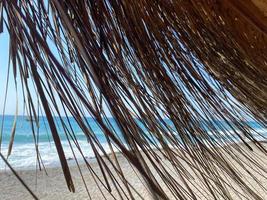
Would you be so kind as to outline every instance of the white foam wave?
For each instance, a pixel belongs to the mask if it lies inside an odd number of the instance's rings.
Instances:
[[[36,167],[37,161],[36,149],[34,143],[25,143],[23,144],[19,143],[15,143],[11,155],[8,159],[9,163],[16,169],[32,169]],[[59,165],[59,160],[56,148],[54,143],[45,142],[41,142],[38,146],[39,151],[43,162],[46,167],[57,166]],[[88,158],[92,158],[95,156],[93,151],[91,147],[86,140],[78,140],[81,149],[84,156]],[[251,131],[255,139],[259,140],[257,141],[264,140],[267,136],[267,129],[265,128],[257,129]],[[70,147],[67,141],[62,141],[62,145],[67,159],[73,160],[74,157]],[[82,156],[77,147],[76,147],[72,141],[73,150],[78,160],[82,160]],[[6,157],[8,149],[8,144],[4,143],[3,142],[1,151]],[[228,131],[227,133],[220,131],[221,136],[234,136],[236,135],[234,131]],[[111,151],[107,143],[102,143],[103,149],[108,153],[112,152]],[[4,162],[0,158],[0,170],[8,169]],[[212,136],[214,132],[208,132],[208,134]],[[98,148],[98,151],[102,156],[103,154]],[[172,132],[171,134],[176,135],[178,133]],[[117,149],[113,146],[115,151]]]
[[[36,167],[37,161],[37,157],[36,148],[33,143],[29,143],[25,144],[14,144],[11,156],[8,158],[9,164],[16,169],[32,169]],[[45,167],[58,166],[59,164],[59,160],[56,148],[53,142],[49,143],[44,141],[43,143],[39,143],[38,148],[43,163]],[[86,140],[81,140],[77,142],[79,142],[80,148],[83,154],[87,158],[92,158],[95,156],[93,151],[91,147]],[[66,158],[69,160],[73,160],[74,157],[71,149],[67,141],[63,141],[62,144]],[[82,156],[80,152],[72,141],[73,150],[78,160],[82,160]],[[2,151],[3,155],[7,156],[8,147],[7,143],[2,145]],[[107,153],[110,153],[111,151],[107,143],[103,143],[102,146]],[[0,158],[0,170],[8,169],[4,162]],[[102,156],[103,154],[99,148],[98,151]]]

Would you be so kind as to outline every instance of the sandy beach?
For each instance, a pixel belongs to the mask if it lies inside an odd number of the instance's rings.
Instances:
[[[2,69],[0,76],[0,86],[2,93],[0,100],[0,200],[28,200],[32,199],[51,200],[114,200],[250,200],[267,200],[267,17],[267,0],[183,1],[42,1],[35,0],[13,1],[0,0],[0,62]]]
[[[19,174],[28,185],[40,199],[54,199],[58,200],[77,199],[89,199],[78,169],[76,166],[70,166],[76,190],[76,192],[74,193],[69,192],[65,183],[63,174],[59,167],[49,168],[47,169],[48,175],[46,175],[44,171],[39,171],[36,174],[36,170],[22,170],[18,171]],[[28,199],[32,199],[32,198],[22,185],[10,171],[7,170],[0,173],[0,188],[1,194],[0,199],[3,200]],[[135,190],[139,192],[143,199],[152,199],[150,194],[142,183],[143,181],[132,168],[122,155],[118,155],[118,159],[125,176]],[[87,184],[91,199],[98,199],[96,200],[104,199],[86,165],[81,165],[81,171],[83,172],[84,178]],[[267,198],[264,194],[264,190],[255,184],[254,180],[245,173],[239,166],[234,164],[234,165],[240,172],[246,181],[251,184],[252,189],[254,187],[257,192]],[[267,158],[265,155],[255,148],[254,147],[251,153],[260,158],[259,165],[267,167]],[[107,199],[120,199],[113,186],[112,191],[114,198],[104,189],[103,192]],[[261,181],[261,182],[267,189],[267,180],[259,173],[255,170],[254,176]],[[97,174],[101,174],[100,168],[94,160],[89,161],[91,166]],[[199,199],[213,199],[213,198],[206,196],[203,192],[194,190],[197,195]],[[190,179],[191,183],[196,185],[201,184],[198,179],[195,177]],[[142,199],[142,198],[133,192],[134,196],[134,199]],[[245,199],[245,196],[238,196],[234,199]],[[159,177],[155,176],[156,180],[160,180]],[[244,146],[240,146],[245,151],[249,151],[244,149]],[[181,163],[186,164],[181,159]],[[171,165],[166,162],[166,166]],[[172,175],[175,179],[175,174]],[[266,144],[264,144],[265,148]]]

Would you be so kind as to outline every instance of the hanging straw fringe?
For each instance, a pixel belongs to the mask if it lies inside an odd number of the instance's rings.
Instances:
[[[60,103],[70,112],[85,134],[95,154],[96,159],[101,169],[103,179],[94,179],[112,193],[110,185],[114,185],[121,198],[131,198],[134,191],[125,178],[111,146],[115,146],[143,177],[155,199],[198,199],[200,195],[193,191],[202,188],[208,199],[233,199],[237,196],[244,196],[248,199],[262,199],[262,195],[249,186],[244,176],[241,176],[232,163],[231,159],[254,180],[255,184],[262,185],[261,181],[251,175],[255,171],[266,176],[266,167],[253,155],[252,148],[258,148],[266,155],[265,147],[256,139],[251,127],[244,122],[244,116],[257,121],[261,126],[266,128],[267,111],[267,34],[266,17],[250,0],[205,0],[157,1],[153,0],[123,1],[96,0],[88,1],[67,0],[35,1],[23,0],[19,1],[0,1],[6,15],[5,21],[11,38],[10,52],[14,69],[19,73],[25,98],[34,95],[29,89],[29,79],[33,80],[47,117],[58,152],[68,187],[71,191],[75,191],[71,176],[52,115],[54,111],[61,117],[62,113],[57,109]],[[115,160],[105,160],[100,155],[108,156],[85,118],[88,114],[92,116],[102,129],[110,144]],[[120,129],[124,142],[118,136],[111,124],[107,123],[106,113],[104,107],[108,108]],[[66,126],[65,133],[71,135],[70,139],[75,142],[75,134]],[[168,118],[172,122],[173,128],[167,125],[164,118]],[[198,184],[191,179],[191,174],[199,178]],[[171,172],[167,169],[165,161],[172,165]],[[240,140],[247,148],[238,148]],[[28,104],[35,113],[36,108],[32,104]],[[164,181],[160,183],[154,176],[159,177]],[[108,167],[107,163],[111,164],[113,171]],[[170,174],[175,174],[182,182]],[[140,127],[140,122],[145,129]]]

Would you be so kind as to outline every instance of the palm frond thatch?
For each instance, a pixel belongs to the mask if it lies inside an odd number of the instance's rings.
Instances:
[[[232,158],[251,176],[253,171],[266,174],[265,166],[257,165],[258,161],[249,152],[240,150],[237,141],[244,143],[248,149],[252,151],[252,143],[263,152],[267,150],[256,140],[249,126],[242,121],[244,115],[258,122],[262,127],[266,127],[267,109],[267,24],[266,16],[249,0],[156,1],[152,0],[126,1],[93,0],[35,1],[26,0],[14,1],[1,0],[0,4],[4,10],[4,16],[0,20],[0,30],[4,22],[10,36],[10,58],[12,62],[14,78],[18,80],[23,89],[23,97],[29,112],[36,120],[38,115],[32,99],[31,83],[35,89],[49,123],[69,190],[76,191],[53,117],[53,112],[61,117],[69,111],[82,129],[94,151],[97,162],[101,168],[104,181],[96,178],[110,192],[111,184],[115,185],[122,198],[132,198],[132,189],[125,178],[114,153],[114,160],[109,158],[86,120],[88,114],[94,118],[102,129],[113,153],[116,147],[137,170],[154,193],[154,198],[168,199],[170,194],[178,199],[198,199],[197,194],[191,191],[194,186],[187,177],[187,173],[195,173],[199,177],[201,187],[205,188],[207,195],[214,199],[233,199],[233,193],[240,195],[243,191],[252,199],[262,199],[261,195],[248,186],[244,178],[240,176],[231,163]],[[123,142],[108,122],[104,107],[108,108],[120,129],[124,140]],[[170,174],[163,161],[164,157],[172,166],[174,171],[185,183],[181,186]],[[75,141],[75,134],[62,119],[62,124],[69,139]],[[154,177],[155,173],[161,178],[169,191],[163,190],[163,186]],[[229,194],[229,181],[235,182],[239,188],[232,188],[233,192]],[[170,119],[175,127],[168,127],[163,118]],[[226,147],[228,143],[237,144],[231,151]],[[63,107],[66,113],[60,113],[59,105]],[[138,122],[142,123],[148,133],[141,128]],[[107,166],[107,162],[111,164],[113,171]],[[170,134],[175,130],[178,135]],[[104,160],[102,154],[109,159]],[[158,154],[152,149],[158,149]],[[259,185],[262,181],[256,180]]]

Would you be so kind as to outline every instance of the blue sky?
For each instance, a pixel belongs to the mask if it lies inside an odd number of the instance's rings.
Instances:
[[[8,66],[9,38],[7,31],[4,31],[4,32],[0,34],[0,66],[1,70],[0,75],[0,111],[2,115],[3,110],[5,90],[6,80]],[[15,98],[14,98],[16,94],[14,88],[14,80],[12,79],[10,79],[10,86],[11,86],[9,90],[7,102],[6,107],[6,114],[14,114],[15,112]]]
[[[2,115],[4,107],[5,92],[6,86],[6,81],[8,72],[9,46],[9,35],[6,29],[5,29],[3,33],[0,34],[0,66],[1,70],[0,75],[0,115]],[[16,96],[15,85],[13,75],[12,64],[11,62],[11,66],[9,76],[9,85],[8,89],[6,105],[4,114],[9,115],[14,115],[16,112]],[[26,114],[28,113],[24,113],[23,106],[24,108],[23,102],[23,98],[21,90],[21,84],[19,78],[19,74],[18,77],[18,98],[19,96],[18,103],[18,114],[21,115]],[[102,105],[104,106],[104,110],[107,114],[108,116],[112,116],[111,115],[106,106]],[[63,109],[59,104],[59,108],[62,113],[63,113]],[[36,98],[32,101],[37,102]],[[32,97],[34,98],[34,94]],[[30,84],[29,87],[31,87]]]
[[[2,114],[4,107],[4,99],[5,93],[6,79],[8,66],[9,46],[9,35],[5,29],[4,32],[0,34],[0,65],[1,69],[0,76],[0,115]],[[12,71],[12,66],[11,68],[9,82],[9,87],[8,94],[5,111],[5,114],[11,115],[15,114],[16,110],[16,95],[13,76]],[[19,115],[23,115],[23,101],[20,82],[19,83],[18,87],[19,91]],[[105,105],[104,110],[108,116],[112,116],[111,115]]]
[[[4,107],[5,92],[6,86],[6,82],[8,71],[9,48],[9,35],[6,29],[4,32],[0,34],[0,65],[1,69],[0,76],[0,115],[2,115]],[[13,76],[12,63],[11,64],[9,76],[9,84],[6,103],[5,112],[6,115],[14,115],[16,112],[16,96],[15,85]],[[25,114],[23,108],[24,106],[20,80],[19,77],[19,73],[18,76],[18,114],[21,115]],[[34,102],[37,102],[36,99],[33,99]],[[34,94],[32,97],[34,98]],[[30,84],[29,87],[31,87]]]

